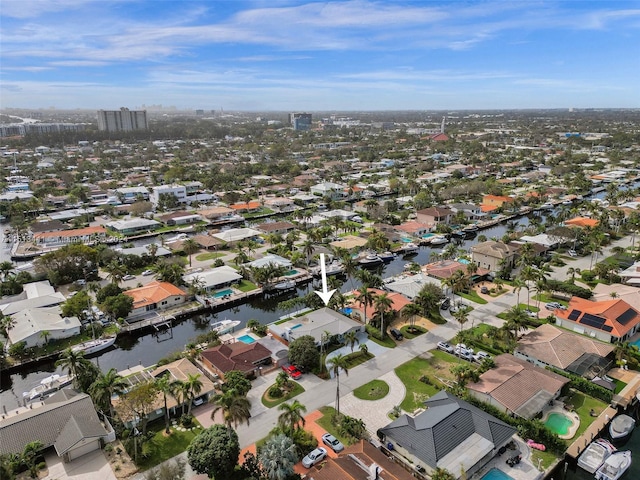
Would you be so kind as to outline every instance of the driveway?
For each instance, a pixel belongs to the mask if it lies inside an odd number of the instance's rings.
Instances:
[[[378,356],[393,349],[382,346],[371,340],[369,338],[368,334],[364,332],[358,332],[357,336],[359,343],[354,345],[353,352],[359,351],[360,345],[366,344],[369,353],[373,354],[374,356]],[[325,360],[325,365],[328,360],[338,354],[349,355],[352,351],[350,345],[346,345],[336,350],[335,350],[328,354]],[[330,370],[330,377],[334,378],[333,372]]]
[[[107,460],[104,454],[101,450],[96,450],[77,459],[69,463],[65,463],[53,452],[46,455],[45,459],[48,469],[48,474],[43,480],[61,480],[65,479],[74,480],[116,480],[116,477]]]

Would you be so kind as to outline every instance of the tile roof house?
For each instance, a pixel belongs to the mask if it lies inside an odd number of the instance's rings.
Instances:
[[[133,309],[127,318],[130,319],[144,315],[148,312],[169,308],[186,302],[187,295],[184,291],[169,282],[154,281],[144,286],[130,289],[122,292],[133,299]]]
[[[277,221],[275,222],[263,223],[256,226],[256,229],[266,234],[285,234],[290,232],[296,229],[296,226],[290,222],[284,221]]]
[[[307,478],[315,480],[370,480],[374,479],[387,480],[414,480],[414,475],[388,457],[370,443],[361,439],[358,443],[348,447],[335,458],[329,457],[321,465],[315,466],[308,471]]]
[[[103,441],[115,441],[115,434],[110,425],[105,426],[100,422],[91,398],[86,393],[79,393],[71,389],[63,389],[29,409],[21,409],[14,415],[3,415],[0,421],[0,454],[20,454],[28,443],[39,440],[45,448],[54,447],[57,454],[67,462],[71,461],[87,453],[101,448]]]
[[[569,379],[547,370],[536,366],[524,360],[517,358],[510,354],[503,354],[495,357],[495,367],[488,370],[481,375],[479,381],[466,385],[469,392],[478,399],[495,406],[504,411],[528,419],[535,417],[549,401],[558,397],[564,385],[568,383]]]
[[[479,243],[471,247],[471,253],[472,259],[479,267],[488,269],[490,271],[497,271],[501,269],[503,265],[514,266],[517,255],[518,248],[512,245],[508,245],[502,242],[491,240]]]
[[[427,410],[414,417],[405,414],[378,431],[378,436],[392,454],[396,452],[417,467],[423,467],[429,475],[438,468],[447,469],[455,478],[459,478],[464,474],[468,478],[480,469],[498,453],[499,449],[511,441],[516,429],[463,400],[456,397],[445,391],[441,391],[425,402]]]
[[[451,209],[443,207],[430,207],[425,209],[419,210],[416,213],[418,222],[421,223],[430,225],[442,223],[448,224],[455,213]]]
[[[400,293],[394,292],[389,292],[374,288],[368,288],[368,291],[372,293],[376,297],[385,293],[391,301],[391,309],[395,312],[400,312],[404,306],[410,303],[410,300]],[[356,300],[353,300],[350,305],[353,310],[356,310],[361,313],[361,318],[364,318],[364,305],[360,302]],[[367,314],[368,318],[373,317],[377,312],[375,305],[373,306],[367,306]]]
[[[513,354],[517,358],[523,359],[543,368],[549,366],[581,375],[594,376],[599,372],[590,375],[591,367],[595,370],[603,370],[611,361],[607,358],[615,350],[613,345],[594,340],[588,337],[562,329],[550,324],[544,324],[521,337]]]
[[[88,243],[106,240],[106,231],[104,227],[100,226],[95,226],[78,229],[66,230],[49,231],[38,233],[34,233],[33,238],[35,243],[42,245],[45,244],[58,244],[81,243]]]
[[[462,271],[467,276],[468,274],[467,265],[454,260],[443,260],[427,264],[422,267],[423,272],[432,277],[439,279],[447,279],[453,276],[458,271]],[[473,276],[474,280],[491,272],[487,269],[478,267]]]
[[[225,373],[234,370],[240,371],[249,376],[255,375],[256,370],[262,366],[272,364],[271,351],[259,342],[255,342],[251,344],[246,344],[242,342],[227,344],[223,344],[203,351],[201,355],[203,364],[210,370],[223,378]]]
[[[593,301],[577,297],[572,297],[566,310],[555,310],[556,321],[558,325],[581,334],[586,334],[605,342],[611,342],[626,341],[640,330],[640,313],[623,300],[619,299],[614,299],[602,301]]]
[[[599,223],[600,220],[586,217],[576,217],[563,222],[567,226],[573,227],[588,228],[595,228]]]

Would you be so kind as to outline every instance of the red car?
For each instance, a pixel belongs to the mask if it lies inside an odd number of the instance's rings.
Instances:
[[[286,372],[294,379],[299,379],[302,375],[302,373],[296,366],[288,364],[282,365],[282,369]]]

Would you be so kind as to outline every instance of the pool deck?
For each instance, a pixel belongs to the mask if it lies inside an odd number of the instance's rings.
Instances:
[[[567,434],[562,435],[558,434],[559,438],[566,440],[571,439],[574,437],[580,425],[580,419],[577,413],[565,410],[562,406],[563,404],[560,402],[554,401],[554,405],[550,407],[546,407],[543,411],[542,423],[546,423],[547,420],[550,414],[555,413],[562,415],[568,418],[572,421],[572,425],[569,428]]]
[[[537,467],[533,465],[531,458],[531,450],[523,440],[518,437],[513,437],[522,457],[520,463],[511,467],[505,463],[506,461],[514,451],[507,450],[504,454],[495,457],[480,470],[473,475],[469,480],[479,480],[493,468],[500,470],[515,480],[538,480],[543,478],[544,472],[540,471]]]
[[[640,375],[638,372],[631,370],[627,370],[619,368],[615,368],[608,372],[608,375],[613,378],[621,381],[627,384],[618,394],[614,394],[612,401],[612,406],[616,407],[620,406],[626,408],[640,391]]]
[[[569,447],[566,452],[566,454],[576,459],[584,450],[599,434],[612,418],[617,414],[617,410],[609,406],[594,420],[594,421],[581,436],[576,439]]]

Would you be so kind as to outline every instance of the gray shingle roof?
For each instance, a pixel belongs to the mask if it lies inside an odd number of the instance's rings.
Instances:
[[[63,453],[81,440],[84,436],[93,437],[107,435],[106,431],[100,422],[91,399],[87,394],[74,392],[65,388],[46,400],[41,406],[36,406],[24,412],[0,420],[0,454],[21,453],[26,444],[38,440],[47,448],[55,444],[56,450]]]
[[[469,437],[476,433],[491,442],[495,448],[505,444],[515,433],[516,429],[468,403],[442,390],[425,402],[427,410],[415,417],[404,415],[380,430],[381,434],[406,449],[417,458],[433,468],[438,467],[438,462]]]

